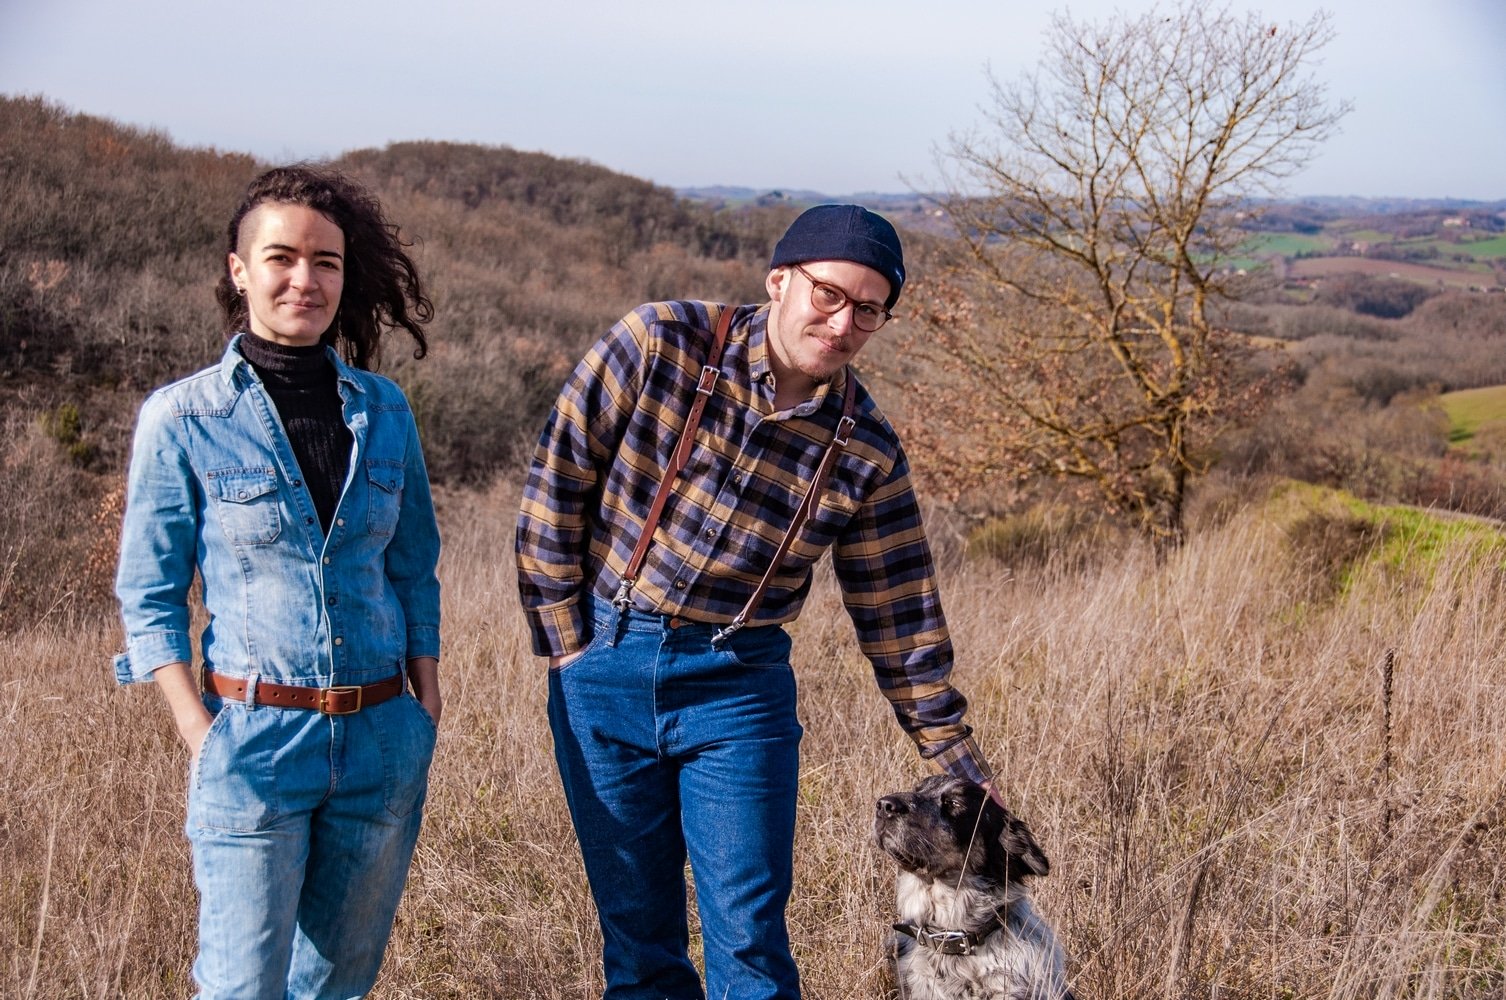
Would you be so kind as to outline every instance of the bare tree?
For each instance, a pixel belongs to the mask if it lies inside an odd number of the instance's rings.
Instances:
[[[952,420],[967,420],[982,450],[956,456],[957,481],[1052,475],[1091,485],[1111,508],[1133,514],[1152,535],[1174,544],[1181,539],[1188,478],[1204,469],[1206,432],[1244,398],[1230,385],[1228,361],[1238,342],[1215,329],[1209,304],[1232,291],[1230,261],[1248,234],[1240,225],[1283,180],[1304,166],[1349,108],[1327,102],[1324,86],[1308,72],[1333,33],[1326,12],[1289,26],[1185,2],[1175,8],[1093,24],[1060,13],[1053,19],[1039,69],[1015,84],[993,83],[987,131],[953,136],[947,151],[945,208],[961,238],[956,258],[924,285],[925,350],[951,367]]]

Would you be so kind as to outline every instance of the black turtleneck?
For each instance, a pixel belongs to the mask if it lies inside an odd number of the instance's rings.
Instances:
[[[336,372],[322,344],[300,347],[277,344],[247,332],[240,338],[240,352],[258,373],[278,412],[322,526],[327,534],[348,472],[352,435],[344,420]]]

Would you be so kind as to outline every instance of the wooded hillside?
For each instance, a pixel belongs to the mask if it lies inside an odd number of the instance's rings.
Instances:
[[[209,363],[223,351],[224,333],[211,291],[226,250],[223,227],[245,183],[267,165],[241,153],[178,147],[162,135],[67,110],[38,97],[0,99],[0,351],[0,412],[6,473],[27,487],[0,526],[0,629],[68,607],[109,608],[121,478],[136,408],[149,390]],[[419,364],[394,351],[385,362],[413,399],[433,475],[446,488],[484,483],[500,471],[513,475],[567,369],[600,331],[637,303],[672,296],[759,302],[769,248],[802,203],[787,197],[725,203],[698,201],[588,163],[509,149],[434,142],[408,142],[348,153],[334,163],[371,185],[414,246],[436,302],[430,357]],[[1220,317],[1227,334],[1260,346],[1253,363],[1277,374],[1272,392],[1209,457],[1217,468],[1239,476],[1275,474],[1349,488],[1376,499],[1434,504],[1500,516],[1503,457],[1478,445],[1464,457],[1449,452],[1447,420],[1426,402],[1444,391],[1506,383],[1506,295],[1423,286],[1390,276],[1287,279],[1279,267],[1257,273],[1251,294]],[[907,440],[921,479],[940,500],[948,464],[966,451],[970,401],[952,394],[915,348],[930,336],[918,314],[933,248],[946,237],[919,194],[885,206],[906,233],[911,280],[895,320],[859,362]],[[970,518],[1040,518],[1070,497],[1051,483],[1011,483],[953,498]],[[1266,226],[1349,232],[1326,211],[1305,210]],[[1493,225],[1489,212],[1466,215],[1476,235]],[[57,564],[82,567],[75,575],[49,572]]]

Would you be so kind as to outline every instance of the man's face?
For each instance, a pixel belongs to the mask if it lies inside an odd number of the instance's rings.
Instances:
[[[818,384],[829,380],[857,355],[873,334],[857,328],[853,322],[854,303],[875,303],[881,308],[890,293],[888,279],[870,267],[848,261],[817,261],[772,269],[765,282],[772,303],[769,321],[770,359],[781,399],[809,396]],[[831,286],[848,300],[829,315],[814,306],[811,295],[816,285]]]

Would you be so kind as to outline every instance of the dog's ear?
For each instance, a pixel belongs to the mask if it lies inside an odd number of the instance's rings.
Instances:
[[[1049,874],[1049,861],[1024,822],[1011,814],[1007,814],[1007,822],[1000,838],[1001,844],[1010,857],[1019,860],[1033,875],[1042,876]]]
[[[985,807],[996,812],[1000,831],[997,840],[998,851],[992,859],[995,877],[1002,885],[1027,875],[1044,876],[1049,873],[1049,862],[1025,822],[989,799]]]

